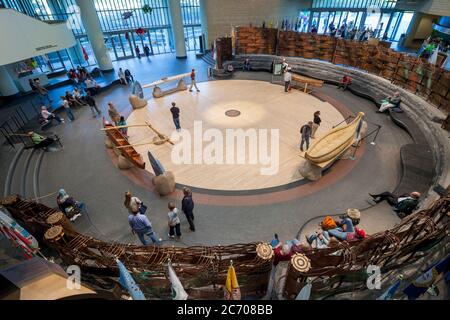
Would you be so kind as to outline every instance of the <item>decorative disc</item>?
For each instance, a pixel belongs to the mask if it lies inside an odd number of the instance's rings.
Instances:
[[[267,243],[261,243],[257,245],[256,250],[258,257],[264,260],[268,260],[272,258],[274,254],[273,251],[272,247]]]
[[[229,109],[231,110],[227,110],[225,113],[226,116],[231,117],[236,117],[240,115],[241,113],[240,111],[233,109]]]
[[[61,221],[63,217],[63,213],[61,212],[56,212],[49,216],[46,221],[47,223],[53,225]]]
[[[47,230],[44,236],[46,240],[55,240],[63,236],[64,233],[63,228],[64,227],[57,225],[59,226],[54,226]]]
[[[291,263],[294,268],[298,271],[304,273],[304,272],[308,272],[311,268],[310,259],[303,254],[297,253],[291,259]]]

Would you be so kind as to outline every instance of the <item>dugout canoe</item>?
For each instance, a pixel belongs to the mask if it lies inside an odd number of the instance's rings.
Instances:
[[[107,136],[112,142],[116,147],[120,147],[129,146],[127,147],[118,149],[122,155],[134,165],[141,169],[145,169],[145,163],[141,155],[134,149],[123,135],[118,129],[105,130]],[[103,120],[103,127],[108,128],[115,127],[104,119]]]
[[[324,136],[319,139],[309,148],[305,154],[305,158],[309,160],[313,163],[318,164],[333,160],[341,154],[352,145],[356,137],[358,128],[363,119],[364,114],[363,112],[359,112],[356,118],[350,123],[344,126],[338,127],[332,130]]]

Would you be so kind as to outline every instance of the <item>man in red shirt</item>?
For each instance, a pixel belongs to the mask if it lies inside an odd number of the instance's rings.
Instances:
[[[344,91],[348,88],[347,87],[351,85],[352,84],[352,80],[349,76],[345,75],[344,75],[342,80],[340,84],[339,83],[338,88],[341,88],[342,87]]]
[[[197,91],[197,92],[201,92],[200,91],[197,86],[196,83],[195,79],[196,75],[195,73],[195,69],[192,69],[191,76],[191,84],[189,90],[191,92],[192,92],[192,88],[194,85]]]

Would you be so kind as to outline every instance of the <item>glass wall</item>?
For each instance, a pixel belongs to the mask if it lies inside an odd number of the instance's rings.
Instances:
[[[181,0],[180,3],[184,29],[186,50],[189,51],[196,51],[200,50],[199,36],[202,35],[201,25],[200,8],[200,0]]]
[[[309,17],[304,19],[310,21],[307,31],[311,32],[314,28],[318,34],[330,34],[331,30],[331,26],[337,29],[335,34],[338,38],[342,36],[346,38],[353,36],[356,32],[350,33],[351,30],[360,30],[356,34],[360,34],[362,30],[367,29],[371,37],[393,41],[399,41],[401,35],[406,32],[412,19],[414,12],[395,10],[395,5],[397,1],[391,0],[313,0],[312,7]],[[305,11],[300,11],[299,18],[303,16]]]

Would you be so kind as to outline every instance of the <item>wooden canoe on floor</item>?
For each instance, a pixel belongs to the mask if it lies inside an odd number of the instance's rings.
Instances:
[[[350,123],[332,130],[324,136],[319,139],[309,148],[305,154],[305,158],[309,160],[313,163],[318,164],[332,160],[340,155],[352,145],[356,137],[356,133],[365,113],[359,112],[356,118]]]
[[[142,157],[129,143],[118,129],[114,129],[110,130],[105,130],[107,136],[112,142],[116,147],[119,147],[130,146],[128,147],[118,149],[125,158],[138,168],[145,169],[145,163],[142,158]],[[103,128],[113,127],[112,124],[103,119]]]

